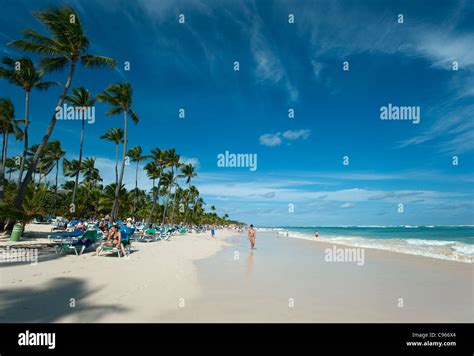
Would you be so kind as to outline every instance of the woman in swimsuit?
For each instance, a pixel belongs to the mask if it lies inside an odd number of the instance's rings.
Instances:
[[[114,225],[110,228],[106,241],[101,243],[99,247],[97,248],[96,253],[98,254],[102,246],[113,247],[119,247],[122,251],[125,256],[126,254],[125,249],[122,243],[121,242],[121,233],[118,228],[118,225]]]

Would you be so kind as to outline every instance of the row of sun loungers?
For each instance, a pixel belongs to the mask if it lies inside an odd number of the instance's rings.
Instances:
[[[78,230],[60,233],[53,233],[48,236],[51,240],[55,240],[60,241],[56,247],[56,253],[60,254],[73,250],[78,257],[85,251],[91,249],[96,249],[102,238],[103,232],[97,229],[85,230],[87,231]],[[139,242],[150,242],[162,240],[170,240],[174,234],[185,234],[186,230],[183,228],[178,229],[172,228],[166,229],[150,228],[144,229],[143,227],[133,228],[123,227],[121,230],[121,242],[127,255],[132,252],[131,243],[132,239]],[[98,256],[105,252],[117,253],[118,257],[122,257],[123,253],[121,246],[107,246],[99,245]]]

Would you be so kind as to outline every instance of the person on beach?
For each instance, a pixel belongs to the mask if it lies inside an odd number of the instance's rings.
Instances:
[[[211,226],[211,238],[215,238],[215,226],[213,223]]]
[[[121,242],[121,238],[122,238],[120,230],[119,232],[119,227],[118,225],[114,225],[110,228],[106,241],[102,242],[95,252],[97,256],[102,246],[113,247],[119,247],[124,255],[126,255],[126,252],[124,247],[122,243]]]
[[[251,246],[252,251],[253,250],[255,245],[256,237],[256,232],[252,224],[251,224],[249,229],[248,232],[248,238],[250,242]]]

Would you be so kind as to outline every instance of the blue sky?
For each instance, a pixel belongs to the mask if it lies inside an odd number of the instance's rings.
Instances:
[[[116,70],[78,69],[72,86],[84,86],[96,94],[112,82],[129,81],[134,87],[134,106],[141,122],[130,130],[130,146],[140,145],[145,149],[175,147],[185,160],[197,164],[199,177],[194,181],[208,204],[236,219],[259,225],[315,225],[474,224],[474,4],[470,1],[212,1],[83,0],[67,2],[77,10],[91,42],[90,52],[115,58],[119,64]],[[20,29],[28,27],[45,32],[32,16],[32,11],[60,1],[1,1],[0,48],[4,57],[21,54],[5,45],[9,40],[20,38]],[[106,183],[113,181],[114,145],[98,139],[109,127],[122,127],[121,118],[104,116],[105,106],[96,107],[96,124],[86,126],[85,155],[95,158]],[[34,92],[31,99],[32,142],[40,141],[60,91],[54,88],[46,93]],[[78,156],[80,122],[59,121],[52,137],[61,139],[70,159]],[[380,107],[390,104],[401,106],[418,106],[421,112],[420,123],[380,120]],[[226,151],[258,155],[258,168],[254,173],[247,168],[218,168],[217,155]],[[1,81],[0,95],[13,98],[20,116],[23,111],[23,92]],[[135,174],[131,168],[125,175],[125,183],[132,188]],[[53,80],[65,81],[66,72],[50,75]],[[140,178],[143,187],[152,186],[141,171]],[[11,143],[10,155],[18,152],[19,144]],[[186,118],[178,118],[179,108],[185,108]],[[123,69],[124,61],[132,63],[130,72]],[[185,14],[185,24],[178,23],[178,14]],[[452,156],[459,156],[459,166],[452,165]],[[288,118],[289,108],[295,109],[295,118]],[[288,14],[294,14],[295,23],[288,23]],[[349,62],[349,71],[343,71],[343,61]],[[451,70],[454,60],[460,65],[457,71]],[[404,213],[397,212],[398,204],[404,204]],[[234,71],[234,61],[239,61],[240,71]],[[343,156],[349,156],[349,165],[343,165]],[[402,13],[403,23],[397,21]]]

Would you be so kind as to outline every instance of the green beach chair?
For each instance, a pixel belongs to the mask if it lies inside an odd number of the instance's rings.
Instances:
[[[122,236],[121,240],[121,244],[123,245],[127,255],[131,254],[131,241],[129,236],[123,232],[121,232]],[[98,253],[98,257],[104,251],[110,251],[117,254],[119,258],[122,256],[122,252],[120,248],[121,247],[101,246],[99,251]]]
[[[155,228],[150,228],[145,231],[144,230],[143,236],[138,240],[148,242],[155,241],[159,238],[161,241],[161,237],[158,234]]]
[[[98,232],[95,230],[88,230],[76,240],[65,242],[60,243],[56,248],[56,253],[59,254],[65,251],[74,250],[76,256],[81,255],[86,249],[90,248],[94,248],[98,240],[99,236]],[[78,242],[86,238],[89,239],[91,243],[88,245],[79,243]]]

